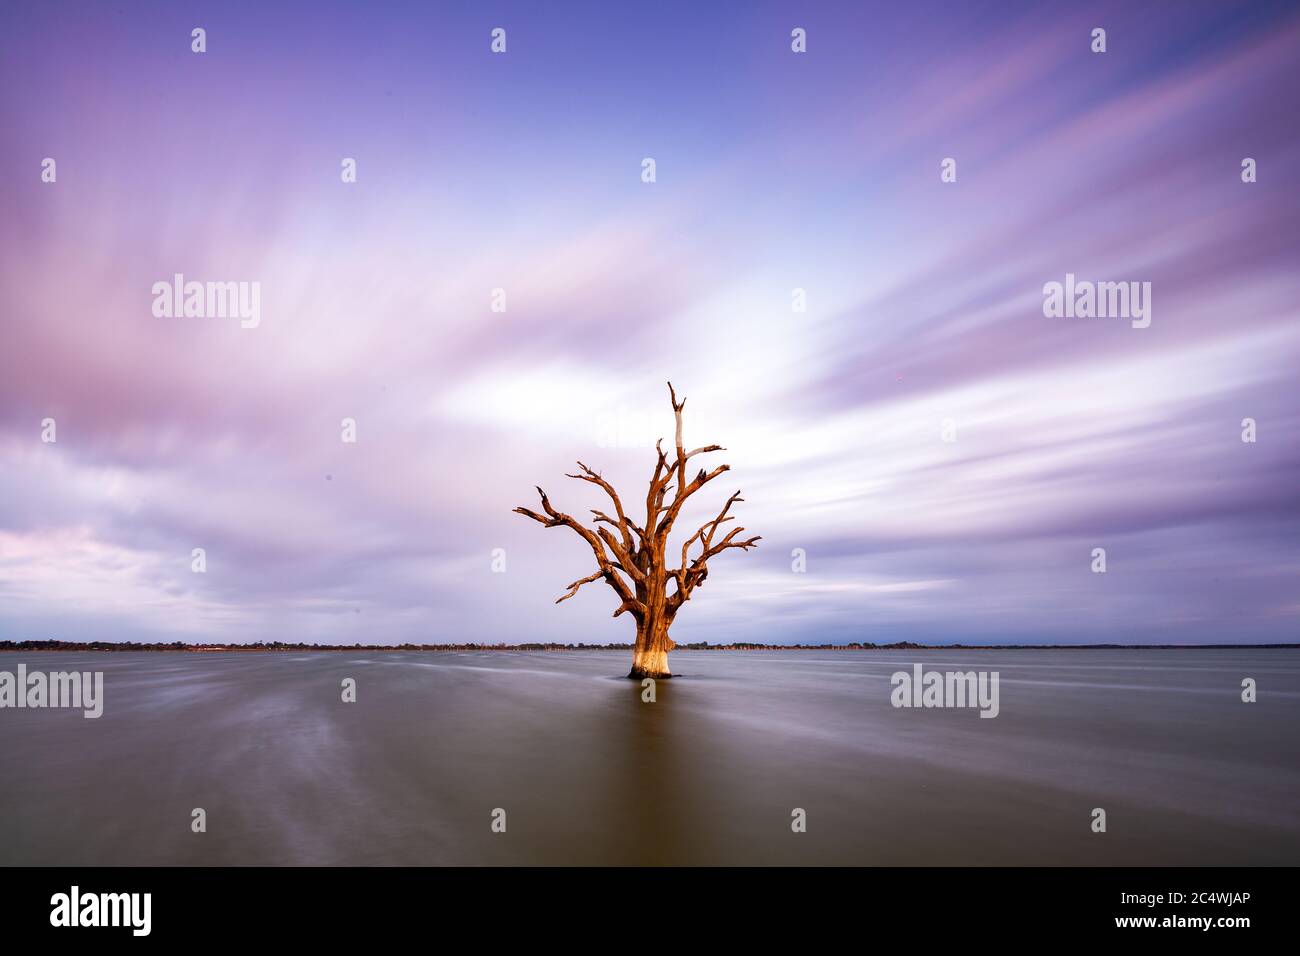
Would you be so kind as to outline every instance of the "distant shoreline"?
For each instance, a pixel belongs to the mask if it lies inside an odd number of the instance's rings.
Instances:
[[[614,651],[626,653],[632,649],[632,644],[582,644],[534,643],[512,644],[466,644],[336,645],[272,643],[233,644],[141,643],[130,642],[0,641],[0,652],[91,652],[116,653],[144,651],[205,653],[214,652],[354,652],[363,651],[414,652],[519,651]],[[883,644],[856,642],[845,644],[776,644],[733,643],[716,645],[703,642],[675,646],[677,651],[791,651],[798,650],[843,651],[915,650],[930,651],[959,650],[1161,650],[1250,649],[1300,649],[1297,643],[1234,644],[1098,644],[1076,645],[1042,644],[921,644],[910,642]]]

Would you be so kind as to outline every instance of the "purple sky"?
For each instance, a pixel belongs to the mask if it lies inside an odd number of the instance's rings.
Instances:
[[[592,563],[579,538],[511,514],[541,484],[564,511],[603,507],[598,489],[563,477],[579,457],[636,498],[672,422],[664,380],[687,394],[687,443],[721,442],[732,471],[698,496],[700,522],[742,487],[741,524],[764,539],[757,551],[725,553],[674,627],[677,641],[1242,642],[1300,640],[1300,401],[1300,190],[1300,12],[1258,3],[983,6],[746,5],[412,4],[410,11],[340,3],[242,5],[7,3],[0,14],[0,286],[0,639],[375,642],[631,640],[606,587],[551,605]],[[1152,322],[1044,317],[1042,286],[1070,272],[1083,279],[1152,282]],[[260,282],[262,322],[153,316],[151,286],[180,272],[190,279]],[[490,29],[507,29],[508,53],[489,52]],[[190,53],[192,27],[207,29],[208,53]],[[808,53],[789,51],[794,26],[808,29]],[[358,182],[340,182],[342,158],[357,158]],[[1106,54],[1088,50],[1095,26],[1108,29]],[[1259,182],[1241,182],[1242,157],[1257,159]],[[358,420],[358,442],[340,442],[342,418]],[[958,160],[958,182],[939,182],[944,157]],[[640,182],[642,157],[657,160],[657,183]],[[207,574],[189,570],[194,547],[207,550]],[[1244,417],[1258,421],[1258,442],[1240,441]],[[1107,574],[1090,571],[1095,547],[1107,549]],[[792,288],[807,289],[807,312],[791,311]],[[41,442],[42,419],[57,420],[57,443]],[[57,183],[41,182],[43,158],[57,160]],[[489,309],[495,287],[507,290],[506,314]],[[807,551],[807,573],[791,572],[793,548]],[[492,549],[505,548],[507,572],[492,573]]]

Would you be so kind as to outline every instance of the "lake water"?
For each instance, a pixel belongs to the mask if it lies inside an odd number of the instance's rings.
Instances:
[[[105,714],[95,721],[68,710],[0,710],[0,864],[418,864],[1300,864],[1300,654],[1287,650],[674,652],[671,666],[683,676],[658,683],[655,703],[642,703],[640,686],[625,679],[630,652],[3,654],[0,670],[103,670]],[[889,676],[915,663],[930,669],[999,671],[1000,714],[984,720],[972,709],[894,709]],[[1242,678],[1258,681],[1258,703],[1241,702]],[[1106,809],[1107,833],[1091,832],[1092,809]],[[341,681],[357,680],[357,703],[341,702]],[[191,811],[206,810],[207,833],[191,833]],[[793,809],[806,811],[807,832],[791,832]],[[506,833],[491,832],[495,809],[505,810]]]

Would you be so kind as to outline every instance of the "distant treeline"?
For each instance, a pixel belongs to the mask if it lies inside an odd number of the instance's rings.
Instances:
[[[135,651],[327,651],[561,651],[592,650],[629,651],[634,646],[630,643],[576,644],[553,643],[485,644],[476,643],[375,645],[371,644],[332,645],[277,642],[260,642],[245,644],[191,644],[183,642],[153,643],[123,642],[80,642],[45,640],[41,641],[0,641],[0,651],[103,651],[112,652]],[[707,641],[691,644],[677,644],[677,650],[778,650],[813,649],[836,650],[885,648],[914,648],[922,646],[905,642],[883,645],[857,643],[844,645],[781,645],[750,643],[711,644]]]
[[[84,651],[119,652],[139,651],[236,652],[439,651],[580,651],[602,650],[627,652],[632,644],[565,644],[559,643],[481,644],[477,643],[376,645],[372,644],[331,645],[277,642],[260,642],[245,644],[191,644],[178,641],[169,643],[44,641],[0,641],[0,651]],[[974,645],[962,644],[924,645],[906,641],[887,644],[860,642],[840,644],[765,644],[744,642],[713,644],[706,642],[675,645],[677,650],[728,651],[816,650],[835,651],[868,650],[939,650],[966,649],[989,650],[1189,649],[1300,649],[1300,644],[1125,645],[1121,644],[1059,645]]]

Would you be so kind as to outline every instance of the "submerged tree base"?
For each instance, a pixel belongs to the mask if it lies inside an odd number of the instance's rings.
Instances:
[[[670,672],[664,671],[652,671],[640,667],[634,666],[627,676],[630,679],[641,680],[647,678],[655,679],[655,680],[672,678],[674,676]]]
[[[643,637],[638,636],[638,646],[634,649],[633,664],[627,677],[639,680],[650,678],[657,680],[671,678],[668,662],[668,648],[673,646],[665,633],[655,642],[655,646],[649,647],[642,645]]]

